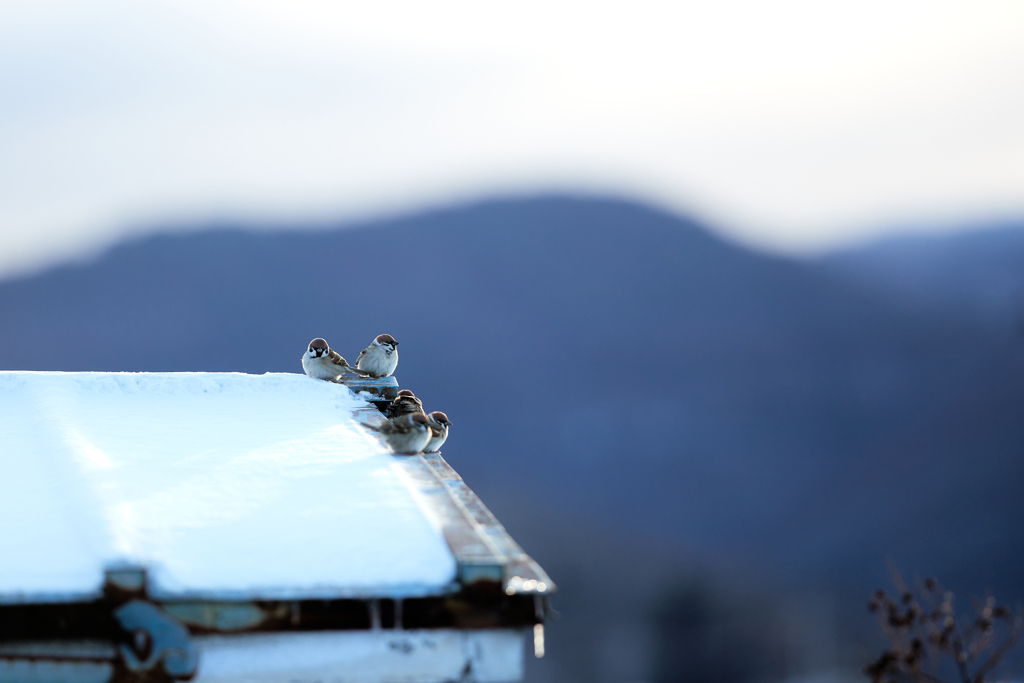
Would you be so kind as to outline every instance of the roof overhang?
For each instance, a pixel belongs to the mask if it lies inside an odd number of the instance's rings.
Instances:
[[[160,667],[171,679],[195,675],[199,651],[234,652],[246,642],[286,647],[322,642],[366,643],[447,642],[463,658],[491,647],[500,661],[530,626],[541,652],[547,601],[555,586],[440,455],[394,456],[375,434],[359,425],[383,419],[375,406],[398,389],[395,379],[354,381],[350,387],[291,374],[179,373],[66,373],[0,372],[0,530],[4,561],[0,563],[0,666],[72,666],[87,672],[115,666],[147,674]]]

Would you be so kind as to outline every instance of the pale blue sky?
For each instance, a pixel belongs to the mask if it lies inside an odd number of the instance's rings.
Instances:
[[[620,3],[367,3],[204,0],[175,2],[6,0],[0,14],[0,275],[51,262],[167,222],[232,217],[256,221],[358,217],[476,197],[553,188],[614,192],[698,215],[738,240],[783,251],[806,252],[861,239],[905,223],[926,224],[1024,212],[1024,2],[873,1],[854,3],[799,1]]]

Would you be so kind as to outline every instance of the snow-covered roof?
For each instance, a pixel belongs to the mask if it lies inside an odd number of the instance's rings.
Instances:
[[[100,594],[105,569],[126,565],[147,567],[150,594],[156,597],[194,596],[221,599],[276,599],[378,595],[412,596],[444,592],[456,578],[456,561],[428,502],[400,464],[371,433],[356,424],[369,405],[342,386],[293,374],[0,372],[0,602],[80,599]]]

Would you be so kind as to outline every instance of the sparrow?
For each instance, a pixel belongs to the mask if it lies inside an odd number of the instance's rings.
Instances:
[[[432,432],[429,427],[430,420],[422,411],[403,415],[377,426],[373,425],[363,425],[368,428],[381,434],[392,451],[398,454],[417,454],[423,451],[431,437]]]
[[[394,372],[398,363],[397,347],[399,343],[390,334],[382,334],[377,336],[371,344],[358,355],[356,367],[371,376],[377,378],[391,376]]]
[[[330,381],[336,381],[342,375],[346,373],[356,373],[362,375],[369,374],[350,366],[342,356],[331,349],[326,341],[322,338],[316,338],[311,341],[306,352],[302,356],[302,366],[306,375],[313,378]]]
[[[385,417],[389,419],[393,419],[400,416],[419,412],[423,412],[423,405],[421,400],[414,396],[413,392],[407,389],[399,390],[397,397],[387,406],[385,413]]]
[[[440,411],[434,411],[429,414],[430,422],[428,426],[431,431],[431,437],[423,451],[425,452],[437,452],[446,440],[451,423],[448,419],[446,414]]]

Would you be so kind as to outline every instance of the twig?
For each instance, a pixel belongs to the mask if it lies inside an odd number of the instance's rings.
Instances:
[[[1002,643],[996,647],[992,654],[984,664],[980,666],[975,675],[974,679],[974,683],[982,683],[985,677],[1013,647],[1018,641],[1023,625],[1022,620],[1018,617]]]
[[[869,610],[877,614],[881,629],[892,646],[864,670],[874,683],[948,683],[935,675],[922,671],[923,664],[937,673],[947,654],[954,660],[960,683],[986,683],[985,679],[1001,662],[1024,635],[1024,608],[1019,608],[1016,615],[1004,606],[997,606],[991,596],[982,605],[976,605],[976,617],[969,621],[956,618],[953,593],[943,590],[934,579],[926,580],[917,595],[908,588],[894,569],[893,582],[899,591],[898,595],[890,596],[880,589],[869,603]],[[1005,625],[1005,637],[997,643],[996,626],[1001,620]],[[971,670],[976,661],[980,663],[972,677]]]

